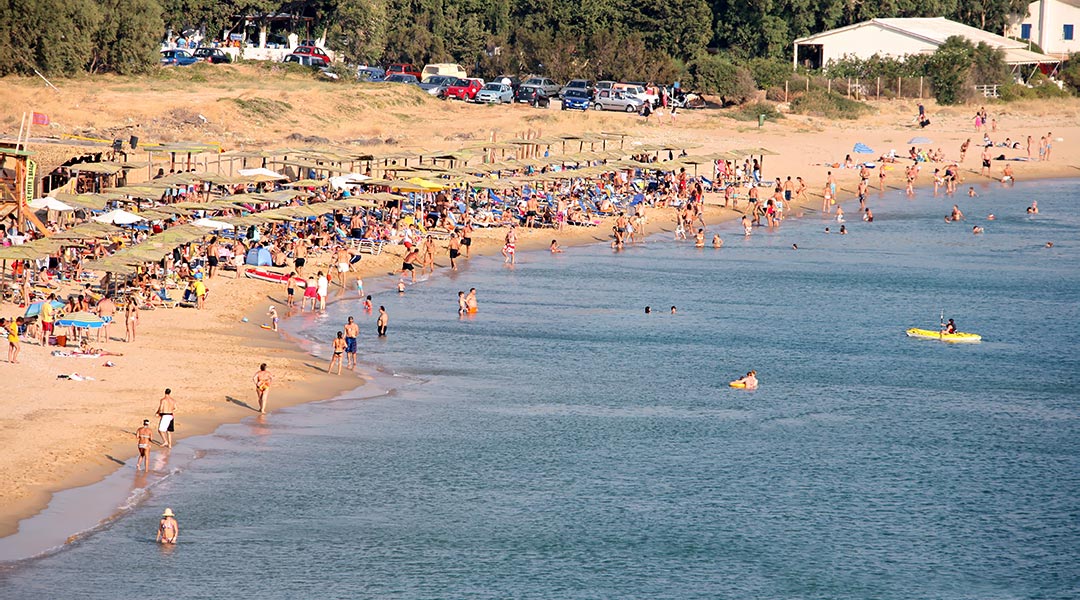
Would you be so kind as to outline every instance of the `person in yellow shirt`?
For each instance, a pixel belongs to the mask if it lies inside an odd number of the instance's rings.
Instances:
[[[53,331],[55,314],[52,302],[55,298],[55,293],[50,293],[47,299],[42,303],[40,311],[40,318],[42,325],[42,346],[47,345],[49,336]]]
[[[204,306],[206,291],[206,287],[201,279],[196,279],[194,283],[194,292],[196,296],[197,303],[196,304],[196,308],[202,310]]]

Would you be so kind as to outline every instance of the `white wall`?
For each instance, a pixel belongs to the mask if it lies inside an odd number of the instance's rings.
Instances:
[[[1028,17],[1011,19],[1006,34],[1011,37],[1021,38],[1022,25],[1031,24],[1030,40],[1040,46],[1046,54],[1059,55],[1080,51],[1080,7],[1056,0],[1037,0],[1028,6]],[[1073,40],[1063,40],[1064,24],[1074,25]],[[1039,26],[1045,23],[1045,31]]]
[[[905,35],[873,24],[818,38],[813,43],[822,45],[822,65],[826,66],[830,60],[839,60],[845,57],[869,58],[875,54],[883,56],[903,57],[907,55],[933,52],[937,47],[932,43]]]

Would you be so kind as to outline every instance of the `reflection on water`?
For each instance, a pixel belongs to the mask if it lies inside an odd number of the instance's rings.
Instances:
[[[332,303],[324,315],[300,315],[285,327],[322,351],[349,314],[361,324],[360,359],[393,374],[395,393],[370,399],[343,398],[247,420],[199,440],[201,457],[156,485],[133,511],[63,552],[0,573],[0,596],[23,597],[59,589],[79,589],[81,598],[110,598],[160,586],[177,596],[366,597],[974,598],[1070,597],[1080,585],[1080,522],[1076,519],[1080,480],[1080,367],[1077,181],[984,190],[980,199],[906,199],[896,194],[872,203],[876,222],[848,221],[849,235],[826,235],[817,216],[744,238],[734,224],[718,226],[725,248],[701,251],[659,236],[615,255],[604,245],[569,249],[564,255],[523,254],[513,271],[496,258],[474,258],[457,273],[439,273],[398,296],[392,282],[365,282],[390,315],[390,336],[376,340],[373,317],[348,300]],[[957,346],[904,337],[906,327],[936,327],[942,312],[986,342]],[[144,544],[165,505],[180,514],[183,544],[171,551],[147,551]],[[457,318],[457,291],[478,288],[480,311],[473,319]],[[998,220],[947,224],[940,217],[956,201],[967,215],[998,214]],[[748,393],[726,383],[755,368],[762,388]],[[1019,216],[1037,193],[1043,215]],[[980,237],[969,233],[974,222],[987,228]]]

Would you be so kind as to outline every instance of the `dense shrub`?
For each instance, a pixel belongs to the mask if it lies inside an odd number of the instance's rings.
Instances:
[[[865,103],[849,99],[839,94],[818,90],[813,90],[795,98],[791,103],[791,109],[794,113],[833,119],[844,119],[853,120],[870,113],[872,109]]]
[[[766,120],[779,120],[784,118],[782,114],[776,110],[775,106],[767,102],[753,102],[725,111],[723,115],[738,121],[747,121],[756,122],[760,115],[765,115]]]

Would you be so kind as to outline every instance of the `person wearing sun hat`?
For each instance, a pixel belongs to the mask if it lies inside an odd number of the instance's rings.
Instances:
[[[159,525],[157,536],[157,541],[164,544],[176,544],[177,542],[179,528],[173,512],[171,508],[166,508],[163,513]]]

